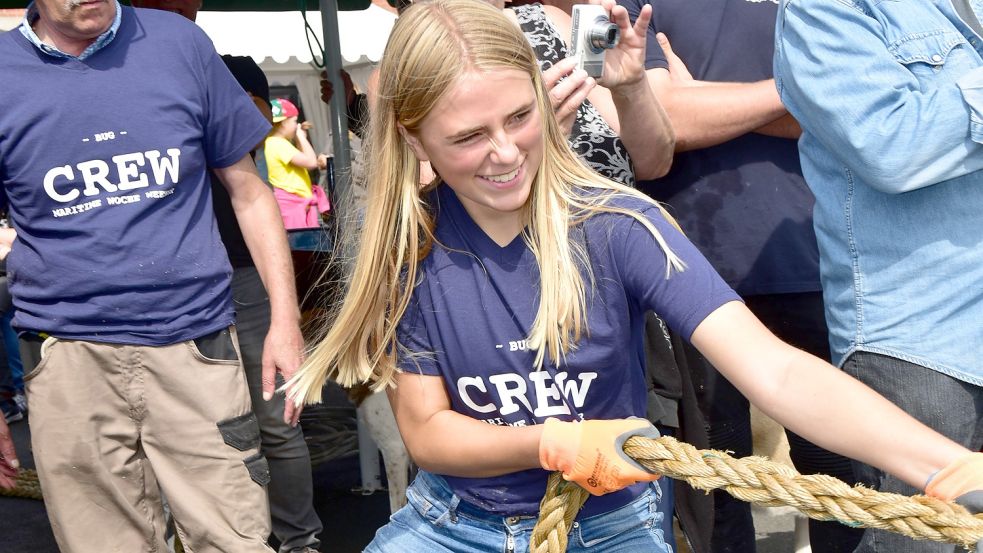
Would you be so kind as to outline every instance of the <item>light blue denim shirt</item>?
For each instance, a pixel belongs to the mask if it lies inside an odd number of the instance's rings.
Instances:
[[[60,58],[84,60],[110,43],[114,38],[120,26],[121,20],[121,5],[117,0],[114,21],[109,29],[97,37],[95,41],[84,50],[77,58],[41,41],[34,31],[32,25],[39,15],[33,1],[29,4],[19,29],[22,34],[41,51],[49,55]]]
[[[834,363],[841,365],[855,350],[880,353],[923,365],[976,385],[983,385],[983,140],[983,41],[946,0],[783,0],[776,27],[775,75],[781,99],[804,128],[799,144],[804,176],[816,197],[815,226],[821,254],[821,274]]]

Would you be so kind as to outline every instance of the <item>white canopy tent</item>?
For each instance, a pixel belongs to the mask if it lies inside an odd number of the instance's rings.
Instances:
[[[212,40],[219,53],[252,57],[268,77],[271,85],[294,86],[298,89],[305,114],[315,125],[311,137],[316,148],[322,151],[329,151],[331,142],[328,107],[320,101],[320,71],[313,61],[321,62],[321,52],[312,36],[309,48],[302,14],[298,11],[290,12],[199,12],[197,22]],[[374,63],[381,59],[390,31],[396,18],[394,14],[373,4],[364,11],[338,11],[339,37],[343,65],[359,89],[363,90]],[[321,12],[309,11],[305,14],[314,36],[323,37]]]

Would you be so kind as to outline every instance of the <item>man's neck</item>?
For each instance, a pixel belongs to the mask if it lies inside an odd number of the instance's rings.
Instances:
[[[31,26],[37,36],[43,43],[53,47],[67,54],[78,57],[104,33],[112,27],[112,19],[107,27],[91,38],[82,38],[69,36],[60,32],[52,25],[48,24],[44,17],[39,12],[36,18],[31,22]]]

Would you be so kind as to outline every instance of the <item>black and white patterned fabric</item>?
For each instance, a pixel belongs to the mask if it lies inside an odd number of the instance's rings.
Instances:
[[[572,149],[591,167],[603,176],[630,186],[635,186],[634,174],[629,154],[620,138],[591,103],[586,99],[578,111],[572,131],[568,138]],[[529,4],[513,7],[521,28],[534,50],[539,61],[541,69],[545,71],[568,55],[566,45],[554,26],[548,19],[541,4]]]

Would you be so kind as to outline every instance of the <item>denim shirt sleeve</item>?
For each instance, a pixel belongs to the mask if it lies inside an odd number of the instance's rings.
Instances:
[[[921,188],[983,169],[983,71],[978,56],[948,19],[942,16],[932,2],[915,2],[940,21],[938,33],[905,34],[905,30],[889,27],[893,16],[899,23],[917,19],[923,30],[925,18],[901,12],[875,18],[863,3],[846,0],[785,0],[780,10],[776,26],[775,78],[781,97],[787,108],[816,139],[859,180],[885,193],[899,193]],[[902,53],[919,41],[935,41],[927,56]],[[952,66],[944,54],[954,59]],[[894,36],[886,36],[888,27]]]

